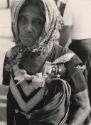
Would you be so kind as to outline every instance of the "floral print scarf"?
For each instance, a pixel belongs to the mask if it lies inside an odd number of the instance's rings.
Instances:
[[[18,26],[18,19],[19,13],[22,7],[26,2],[26,0],[17,0],[12,3],[11,10],[12,23],[12,27],[13,35],[15,43],[15,47],[11,49],[11,50],[8,55],[9,55],[9,62],[7,68],[8,66],[8,69],[12,68],[13,65],[18,64],[19,64],[19,62],[22,57],[23,53],[27,52],[27,51],[33,54],[35,53],[44,55],[46,58],[47,56],[50,52],[53,46],[54,42],[57,43],[58,43],[58,41],[60,37],[60,31],[62,27],[63,23],[62,17],[61,16],[58,10],[54,1],[52,0],[37,0],[42,2],[44,6],[45,12],[46,21],[45,22],[44,29],[41,34],[37,41],[32,47],[27,47],[23,46],[19,39]],[[30,4],[31,4],[31,0],[30,0]]]

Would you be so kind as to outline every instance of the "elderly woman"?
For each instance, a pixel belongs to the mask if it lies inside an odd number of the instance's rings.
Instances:
[[[3,74],[3,85],[9,85],[9,91],[7,97],[7,125],[61,125],[65,125],[67,121],[67,117],[69,113],[69,107],[75,106],[77,112],[71,112],[74,110],[70,110],[70,113],[73,114],[67,124],[73,125],[79,125],[83,123],[88,114],[90,109],[88,96],[86,82],[81,69],[82,63],[78,57],[74,53],[69,50],[58,45],[58,42],[60,37],[59,33],[62,27],[62,19],[58,10],[53,0],[22,0],[18,1],[12,5],[12,27],[14,38],[15,43],[15,47],[11,48],[6,54],[4,63]],[[69,105],[71,100],[72,106]],[[75,105],[72,105],[74,101]]]

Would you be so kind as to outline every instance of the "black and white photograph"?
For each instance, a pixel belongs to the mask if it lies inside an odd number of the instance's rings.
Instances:
[[[91,0],[0,0],[0,125],[91,125],[91,61]]]

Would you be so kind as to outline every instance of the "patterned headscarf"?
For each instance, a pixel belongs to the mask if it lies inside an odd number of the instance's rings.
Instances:
[[[60,31],[62,27],[63,23],[63,21],[59,11],[58,10],[54,1],[55,0],[35,0],[35,1],[40,2],[42,2],[44,6],[45,16],[46,20],[45,21],[44,28],[42,29],[44,29],[41,34],[36,43],[36,41],[35,41],[33,46],[31,47],[27,47],[23,45],[22,44],[19,38],[18,25],[18,19],[20,11],[22,11],[23,6],[26,6],[26,2],[30,0],[14,0],[14,2],[12,4],[11,9],[12,25],[13,36],[14,36],[15,47],[14,47],[8,52],[7,53],[8,60],[6,68],[7,67],[8,67],[7,70],[13,69],[12,68],[15,64],[19,64],[20,61],[22,57],[25,52],[29,52],[29,54],[34,55],[43,55],[43,57],[47,57],[47,56],[51,51],[53,47],[53,43],[56,42],[57,44],[60,37]],[[29,3],[31,4],[31,0],[30,1]],[[34,2],[34,0],[32,1]]]
[[[37,2],[41,2],[40,1],[43,3],[45,11],[45,15],[46,19],[44,27],[44,29],[36,43],[38,44],[34,44],[33,48],[32,46],[32,51],[40,51],[44,50],[45,47],[48,52],[48,47],[50,50],[50,45],[51,47],[54,41],[57,42],[60,36],[60,35],[59,31],[61,30],[63,22],[59,12],[54,1],[55,0],[37,0]],[[18,26],[18,19],[19,13],[22,7],[23,5],[24,7],[24,5],[27,0],[17,0],[16,2],[15,0],[11,7],[12,24],[12,28],[14,37],[14,42],[15,40],[16,45],[21,45],[21,43],[19,39]],[[27,48],[31,50],[31,46],[30,48]],[[30,4],[31,4],[31,0],[30,0]]]

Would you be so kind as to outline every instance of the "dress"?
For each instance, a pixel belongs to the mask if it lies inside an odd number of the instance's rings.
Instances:
[[[66,103],[66,107],[62,106],[61,104],[61,97],[63,93],[62,93],[61,86],[62,88],[61,83],[56,80],[55,80],[48,85],[49,84],[45,84],[45,86],[41,88],[42,87],[36,88],[38,89],[33,90],[32,95],[31,92],[27,90],[26,92],[26,88],[26,84],[32,84],[28,82],[23,81],[25,82],[23,84],[17,85],[17,89],[15,89],[14,85],[18,82],[14,80],[14,71],[12,71],[12,73],[11,77],[12,77],[14,81],[11,81],[10,84],[12,85],[10,88],[8,95],[8,105],[7,109],[8,113],[8,124],[11,125],[14,121],[14,117],[17,125],[23,123],[21,124],[28,125],[35,124],[33,125],[39,124],[43,125],[54,124],[59,124],[62,117],[66,118],[66,114],[69,108],[70,91],[70,87],[67,87],[68,86],[70,85],[71,87],[72,95],[74,95],[74,94],[84,90],[85,88],[86,90],[86,83],[84,78],[81,73],[81,71],[76,68],[77,66],[82,64],[82,63],[77,56],[73,55],[70,59],[63,59],[64,63],[62,63],[63,69],[61,73],[63,75],[61,76],[63,80],[67,79],[68,83],[66,81],[66,86],[68,91],[68,93],[65,88],[65,94],[66,94],[65,98],[67,102],[64,101]],[[61,56],[61,57],[66,54],[72,54],[73,53],[68,50],[63,48],[57,45],[54,45],[54,46],[51,53],[50,54],[46,59],[45,61],[52,62]],[[27,68],[28,61],[32,62],[31,61],[29,57],[30,55],[26,53],[20,64],[19,64],[21,68],[25,69],[30,75],[29,68],[31,66],[31,62]],[[32,102],[30,101],[30,105],[26,107],[28,108],[27,109],[23,107],[23,110],[22,108],[23,100],[22,102],[16,99],[19,95],[18,94],[20,91],[21,95],[21,96],[26,102],[32,99],[35,95],[36,100],[37,100],[40,102]],[[6,79],[3,80],[3,84],[9,84],[10,77],[10,74],[4,70],[3,75],[5,75],[2,77]],[[7,56],[6,55],[6,60],[4,66],[6,65],[8,60]],[[66,108],[66,111],[62,109],[64,108],[62,107]],[[78,79],[75,79],[76,76],[78,76]],[[14,91],[18,92],[17,93],[16,95]],[[25,61],[26,59],[27,57],[27,62]],[[76,84],[80,82],[81,84]],[[20,85],[25,85],[25,87]],[[66,112],[63,113],[63,110],[64,111]],[[6,75],[9,77],[4,76]],[[31,88],[29,85],[28,88],[29,86],[31,90]],[[65,121],[64,123],[61,124],[65,124]],[[52,84],[53,82],[54,84],[54,85]],[[54,118],[57,117],[57,119]],[[26,113],[23,112],[25,111]],[[62,114],[59,113],[61,113],[62,111]],[[68,102],[67,100],[68,98]],[[39,101],[40,99],[41,101]],[[61,114],[61,118],[60,116]],[[79,77],[80,76],[82,77]],[[14,83],[11,83],[12,82]],[[43,89],[44,88],[46,89]],[[41,93],[38,93],[39,92]],[[38,97],[39,96],[41,97]],[[64,104],[63,102],[62,103]]]

